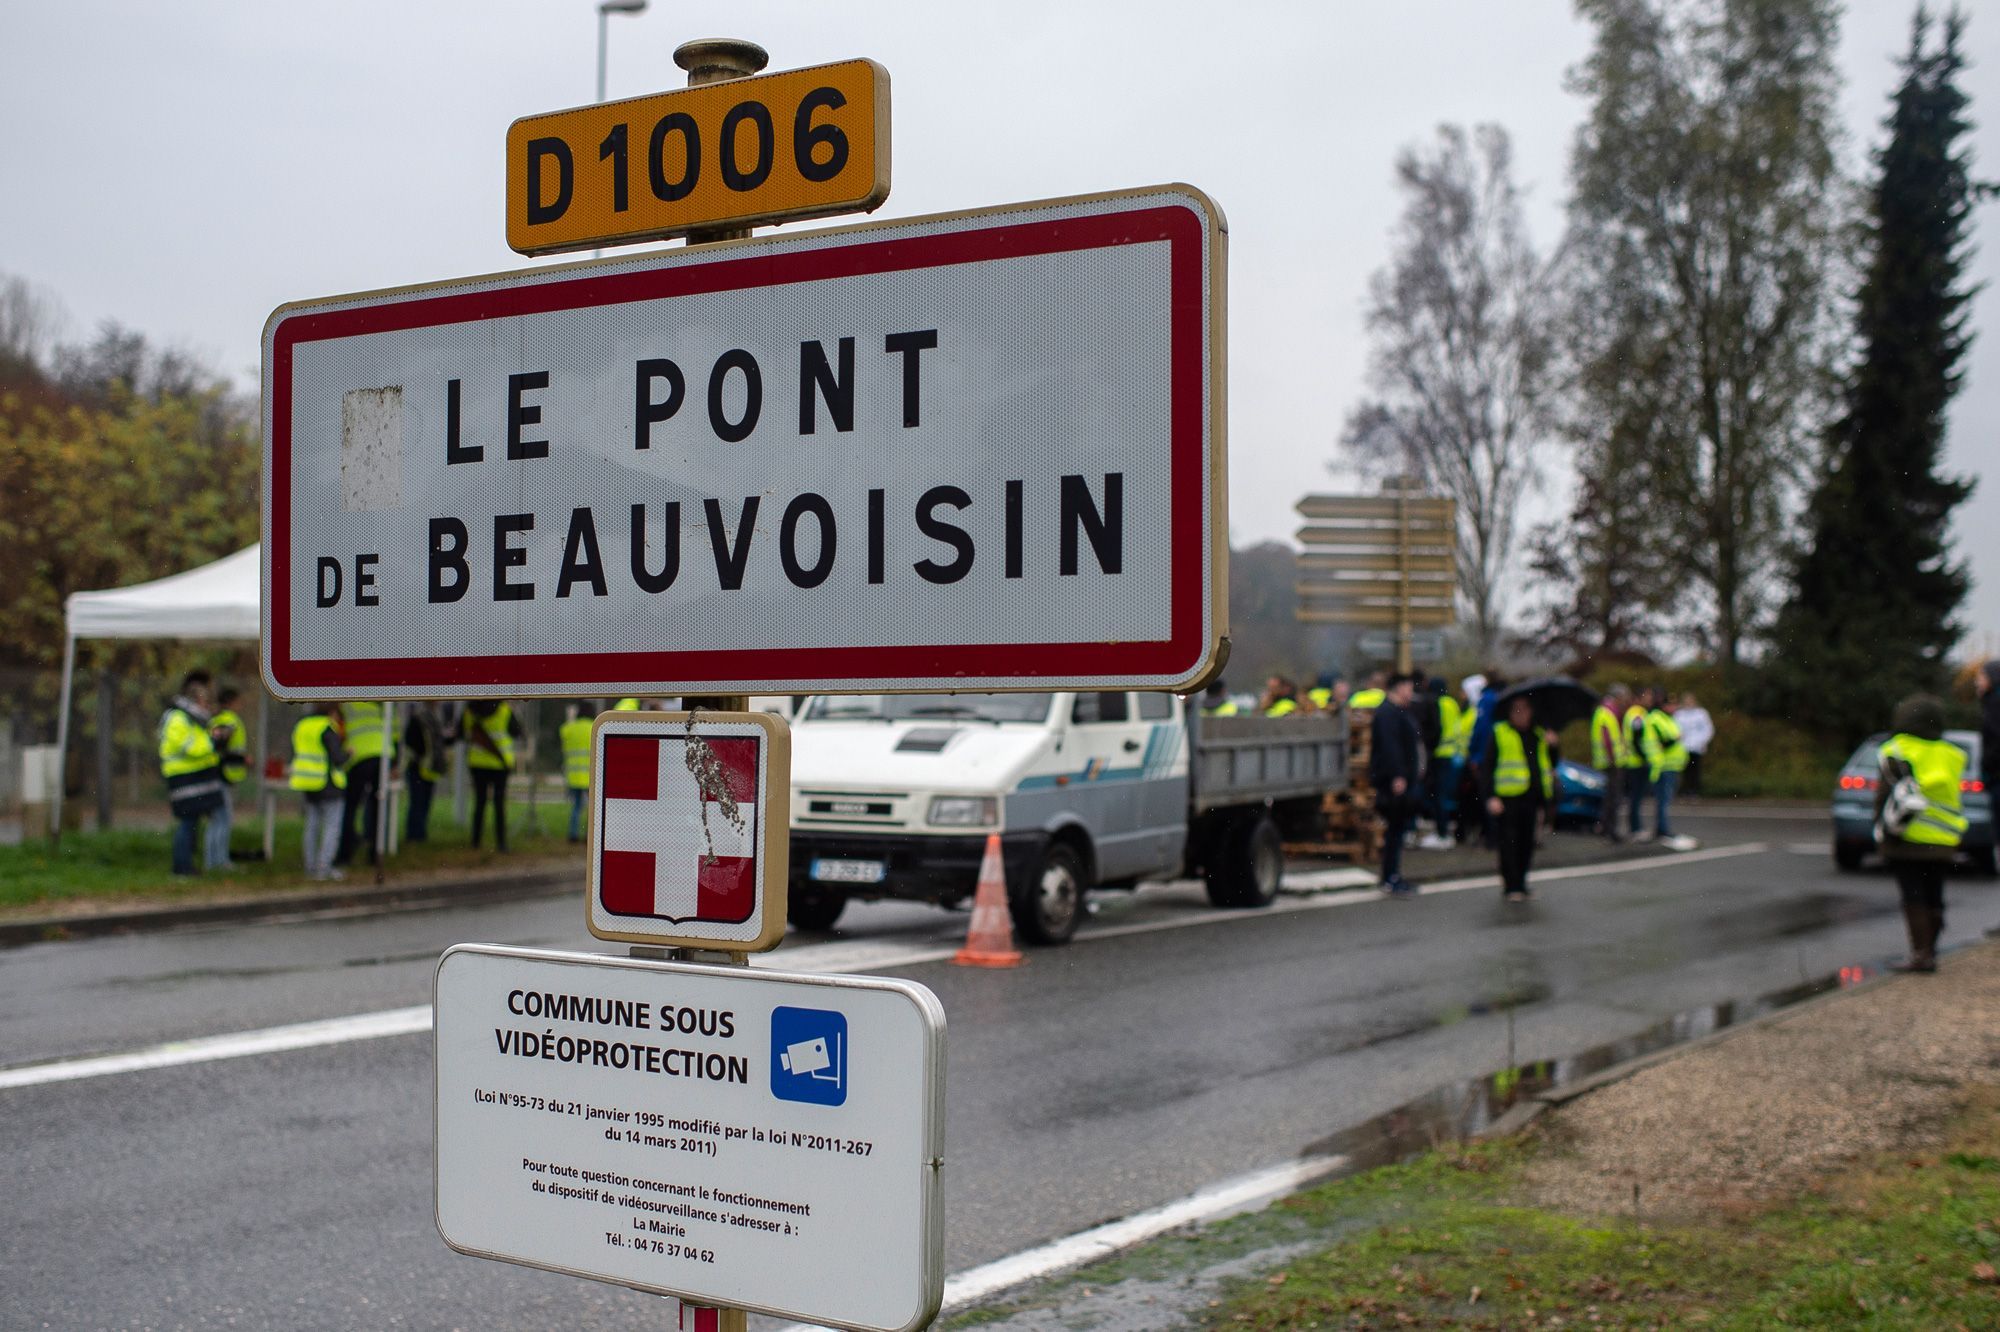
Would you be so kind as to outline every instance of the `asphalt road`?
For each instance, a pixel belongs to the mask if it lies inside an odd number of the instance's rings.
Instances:
[[[1708,852],[1544,881],[1530,907],[1508,908],[1485,886],[1392,902],[1356,894],[1286,898],[1269,913],[1213,913],[1194,884],[1110,896],[1072,947],[1038,953],[1019,971],[959,970],[939,959],[963,932],[964,918],[899,905],[851,908],[839,941],[798,939],[771,960],[800,970],[863,964],[931,986],[949,1014],[947,1271],[961,1270],[1282,1160],[1429,1089],[1503,1066],[1510,1024],[1518,1060],[1553,1058],[1635,1033],[1677,1013],[1894,956],[1902,935],[1893,886],[1881,872],[1840,875],[1827,859],[1824,818],[1743,814],[1683,818]],[[671,1308],[651,1296],[451,1254],[431,1223],[431,1040],[426,1032],[0,1090],[11,1185],[0,1194],[0,1328],[573,1328],[670,1326]],[[0,954],[0,1068],[427,1003],[434,959],[450,943],[479,941],[595,951],[574,898],[217,928],[23,948]],[[2000,922],[2000,888],[1965,876],[1951,883],[1951,941]]]

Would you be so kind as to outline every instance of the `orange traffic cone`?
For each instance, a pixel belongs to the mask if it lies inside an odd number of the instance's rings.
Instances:
[[[977,884],[974,908],[965,944],[953,958],[955,964],[996,968],[1019,966],[1025,960],[1015,944],[1007,901],[1000,841],[998,834],[989,834]]]

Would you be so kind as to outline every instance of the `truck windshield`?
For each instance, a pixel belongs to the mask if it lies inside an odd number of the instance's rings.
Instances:
[[[1049,693],[968,693],[949,695],[879,695],[819,696],[810,700],[803,714],[803,720],[966,720],[999,723],[1041,723],[1047,721],[1053,696]]]

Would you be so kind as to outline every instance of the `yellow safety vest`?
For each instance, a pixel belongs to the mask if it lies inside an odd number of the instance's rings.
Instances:
[[[1464,742],[1469,740],[1469,732],[1462,739],[1459,730],[1462,709],[1455,698],[1448,694],[1439,695],[1440,739],[1434,754],[1440,760],[1456,759],[1459,755]]]
[[[634,711],[641,710],[640,701],[636,698],[628,697],[619,699],[614,706],[613,711]]]
[[[568,788],[576,790],[587,790],[590,784],[592,720],[580,717],[563,724],[558,730],[563,752],[565,777]]]
[[[1289,698],[1283,698],[1278,700],[1265,710],[1265,717],[1279,717],[1293,714],[1299,711],[1296,702]]]
[[[1680,739],[1680,727],[1665,710],[1655,710],[1646,717],[1642,734],[1643,753],[1650,769],[1650,779],[1657,782],[1664,772],[1678,772],[1687,768],[1688,754]]]
[[[181,706],[167,708],[161,719],[158,750],[162,776],[169,779],[216,768],[220,760],[208,727],[198,723]]]
[[[1914,844],[1955,847],[1961,843],[1969,825],[1962,812],[1961,790],[1967,759],[1965,752],[1947,740],[1928,741],[1900,732],[1878,750],[1878,757],[1898,757],[1909,764],[1928,805],[1900,834],[1901,840]]]
[[[1456,730],[1456,753],[1470,762],[1473,758],[1470,751],[1472,738],[1476,728],[1478,719],[1476,706],[1468,705],[1462,708]]]
[[[514,748],[512,736],[508,732],[512,715],[510,705],[502,701],[491,715],[482,718],[468,712],[466,722],[478,728],[491,739],[499,755],[477,745],[468,745],[467,758],[468,766],[476,769],[510,771],[514,769]]]
[[[289,787],[295,791],[314,792],[326,790],[330,782],[336,790],[346,787],[345,772],[338,770],[329,771],[329,757],[325,742],[325,734],[332,725],[332,719],[325,715],[311,715],[300,720],[293,729]]]
[[[1385,702],[1386,694],[1383,689],[1365,689],[1352,695],[1348,703],[1349,710],[1376,710]]]
[[[1314,688],[1308,691],[1307,697],[1315,707],[1321,710],[1327,710],[1332,701],[1333,691],[1329,688]]]
[[[222,746],[221,764],[225,781],[233,784],[243,782],[247,777],[247,730],[240,716],[233,710],[224,710],[214,715],[213,724],[216,728],[228,727]]]
[[[1623,724],[1626,740],[1626,747],[1620,765],[1631,770],[1647,766],[1643,750],[1644,740],[1649,714],[1635,706],[1624,714]]]
[[[1521,733],[1509,722],[1499,722],[1494,726],[1493,733],[1496,758],[1493,793],[1502,798],[1518,797],[1529,792],[1531,774]],[[1549,800],[1554,797],[1554,775],[1546,740],[1538,735],[1536,743],[1543,796]]]
[[[1600,704],[1593,716],[1591,724],[1591,738],[1593,765],[1601,770],[1628,766],[1628,740],[1618,714],[1607,705]]]
[[[1232,700],[1227,700],[1216,706],[1203,708],[1203,715],[1210,716],[1233,716],[1238,715],[1240,710],[1237,704]]]
[[[358,701],[344,704],[342,710],[345,721],[345,740],[348,750],[347,766],[350,771],[360,761],[371,758],[378,759],[384,755],[385,743],[383,709],[378,702]]]

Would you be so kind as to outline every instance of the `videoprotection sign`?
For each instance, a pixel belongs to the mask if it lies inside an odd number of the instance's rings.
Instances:
[[[266,326],[265,666],[269,687],[286,698],[765,693],[1194,686],[1212,670],[1226,629],[1222,404],[1223,231],[1215,208],[1195,189],[1167,188],[664,252],[283,307]]]

